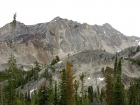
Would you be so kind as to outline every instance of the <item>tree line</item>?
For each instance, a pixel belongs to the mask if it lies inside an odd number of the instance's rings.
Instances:
[[[17,68],[16,63],[16,59],[12,55],[9,59],[8,63],[9,67],[4,71],[6,72],[0,72],[1,77],[0,78],[1,82],[7,81],[3,88],[3,91],[1,91],[1,101],[2,105],[139,105],[140,103],[140,78],[136,79],[133,80],[130,84],[129,88],[125,88],[125,86],[122,81],[122,66],[121,59],[119,59],[116,55],[114,66],[114,68],[107,67],[101,69],[104,79],[105,77],[105,86],[100,90],[98,86],[97,89],[98,90],[94,90],[92,86],[89,86],[86,90],[84,85],[85,79],[84,73],[78,76],[79,80],[76,80],[76,76],[74,71],[72,69],[72,64],[69,62],[66,63],[66,67],[61,71],[60,76],[60,81],[55,81],[53,80],[53,76],[48,72],[48,68],[47,67],[42,77],[46,78],[47,82],[40,86],[40,90],[34,91],[32,98],[30,94],[30,89],[28,92],[24,93],[20,92],[17,88],[23,88],[23,86],[27,83],[32,80],[35,81],[39,78],[38,74],[41,69],[41,68],[37,62],[35,63],[35,67],[28,71],[20,70]]]

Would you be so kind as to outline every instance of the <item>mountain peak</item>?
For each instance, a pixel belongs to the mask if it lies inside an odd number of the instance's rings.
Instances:
[[[56,17],[51,21],[57,21],[62,19],[62,18],[58,16]]]
[[[112,28],[112,26],[108,23],[104,23],[106,24],[101,25],[108,28]]]

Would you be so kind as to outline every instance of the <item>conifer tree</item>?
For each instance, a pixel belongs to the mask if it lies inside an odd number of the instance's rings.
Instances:
[[[68,63],[67,61],[66,68],[62,70],[61,83],[60,82],[61,92],[60,90],[61,94],[60,103],[62,105],[72,105],[74,96],[74,82],[73,81],[75,77],[74,74],[75,74],[72,70],[72,68],[71,70],[72,65],[69,61]]]
[[[93,88],[94,87],[90,86],[88,88],[88,97],[90,101],[90,103],[93,103],[93,95],[94,97]]]
[[[140,103],[140,78],[135,80],[134,81],[133,83],[132,81],[128,90],[128,105],[139,105]]]
[[[105,79],[105,84],[106,82],[105,89],[105,95],[106,105],[112,105],[110,104],[112,100],[111,99],[112,95],[111,97],[112,93],[113,85],[112,86],[113,82],[113,69],[109,67],[106,67],[105,71],[104,68],[102,68],[102,72]]]
[[[58,105],[58,93],[57,86],[57,82],[55,82],[54,95],[54,105]]]
[[[74,95],[75,99],[74,97],[74,103],[75,105],[79,105],[79,102],[78,97],[79,99],[78,94],[79,83],[76,79],[75,81],[74,84],[75,82],[74,89]]]
[[[4,89],[5,93],[5,97],[7,97],[7,100],[6,98],[7,101],[4,101],[10,103],[12,105],[14,104],[15,96],[15,92],[14,85],[15,87],[14,75],[14,71],[16,68],[16,59],[14,59],[14,57],[11,53],[11,57],[9,58],[8,65],[9,66],[8,70],[9,68],[8,72],[10,76],[10,79],[9,77],[6,87],[5,85],[5,91]],[[15,40],[15,34],[16,20],[16,14],[14,14],[12,24],[12,33],[14,37],[13,39]],[[9,87],[10,91],[9,92],[6,88]],[[15,45],[14,46],[15,48]],[[8,102],[9,101],[11,102]]]
[[[39,89],[39,91],[36,97],[35,104],[36,105],[46,105],[47,101],[46,103],[47,99],[47,93],[46,88],[47,87],[43,86]]]
[[[116,78],[116,73],[117,75],[116,71],[117,73],[117,64],[118,66],[117,57],[117,53],[115,57],[114,70],[114,78]]]
[[[116,78],[116,80],[114,84],[113,93],[113,105],[124,105],[124,87],[122,81],[122,70],[121,59],[120,59],[117,67]]]
[[[105,92],[104,88],[101,89],[100,97],[100,101],[103,105],[104,104]],[[111,104],[110,103],[110,105],[111,105]]]
[[[15,85],[16,87],[15,79],[16,81],[15,72],[17,68],[16,65],[16,58],[15,60],[14,56],[10,55],[12,56],[9,58],[8,64],[9,66],[7,70],[6,71],[8,75],[8,80],[4,88],[4,93],[5,99],[4,97],[5,101],[5,104],[9,104],[10,103],[12,105],[14,104],[15,96]]]
[[[32,72],[33,76],[33,79],[36,80],[38,79],[38,72],[41,70],[40,67],[39,63],[36,61],[35,63],[35,67],[34,67]]]
[[[60,90],[60,105],[67,105],[67,79],[66,70],[64,69],[63,68],[61,77]]]
[[[119,79],[123,79],[121,78],[122,74],[122,69],[121,58],[118,63],[117,74],[117,76],[121,77]],[[120,80],[120,81],[121,81],[122,80]]]
[[[54,103],[54,95],[52,82],[52,75],[50,73],[49,78],[49,84],[47,89],[48,99],[48,103],[51,103],[49,102]]]
[[[16,48],[15,43],[16,45],[16,41],[15,38],[16,40],[15,36],[16,37],[15,33],[16,35],[15,31],[16,25],[16,20],[17,14],[15,13],[13,17],[12,25],[12,29],[11,32],[12,30],[13,42],[11,42],[11,45],[10,45],[12,49],[13,47],[15,52],[15,46]]]
[[[75,76],[74,77],[75,72],[73,72],[71,68],[72,66],[73,65],[69,62],[67,62],[66,67],[67,83],[67,96],[68,102],[67,100],[67,105],[72,105],[73,101],[74,91],[74,84],[75,86],[74,82]]]
[[[25,94],[25,103],[28,105],[30,104],[31,100],[30,95],[30,91],[27,91]]]
[[[81,101],[80,101],[82,105],[83,105],[84,92],[84,73],[83,73],[78,77],[80,77],[81,85],[81,92],[80,90],[81,96]]]
[[[16,81],[15,74],[15,70],[17,69],[16,64],[16,60],[12,54],[11,55],[8,62],[8,66],[9,66],[7,71],[6,71],[8,75],[8,77],[9,77],[7,82],[4,88],[4,101],[6,102],[3,102],[7,105],[7,104],[10,105],[8,104],[13,105],[16,103],[14,103],[15,101],[15,85],[16,87],[15,79]],[[12,34],[14,38],[13,39],[15,44],[15,34],[16,20],[16,14],[14,14],[12,24],[11,22],[12,26],[12,31],[11,29],[12,33]],[[16,46],[14,45],[13,45],[14,47]]]
[[[84,91],[84,96],[82,105],[83,104],[84,105],[88,105],[88,101],[89,101],[87,93],[87,91]]]
[[[137,53],[138,51],[139,53],[140,49],[138,44],[136,51]]]

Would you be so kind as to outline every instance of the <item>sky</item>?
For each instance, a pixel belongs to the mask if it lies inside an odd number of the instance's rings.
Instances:
[[[104,23],[108,23],[113,27],[127,36],[139,36],[140,38],[140,0],[0,0],[0,5],[1,3],[0,10],[0,27],[1,27],[10,22],[13,20],[13,14],[17,12],[17,21],[19,21],[27,25],[32,25],[34,24],[48,22],[58,16],[62,18],[63,18],[79,22],[80,23],[86,23],[92,25],[96,24],[99,25],[103,25]]]

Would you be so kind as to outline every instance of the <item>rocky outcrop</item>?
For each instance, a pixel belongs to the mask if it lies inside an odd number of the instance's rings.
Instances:
[[[104,77],[103,77],[101,69],[103,68],[110,67],[113,69],[114,67],[115,59],[115,55],[104,51],[102,50],[96,50],[94,51],[89,51],[81,52],[77,54],[71,55],[65,59],[57,63],[53,66],[55,68],[55,72],[53,74],[53,79],[57,81],[58,80],[60,79],[60,73],[61,71],[65,66],[67,62],[67,61],[72,62],[72,69],[75,73],[76,79],[78,80],[80,79],[79,76],[80,75],[83,73],[84,73],[84,84],[86,89],[89,86],[93,86],[96,91],[98,85],[101,89],[105,84],[104,81]],[[135,78],[139,78],[140,76],[140,66],[137,65],[128,60],[122,58],[122,78],[124,85],[125,83],[125,88],[128,88],[130,84],[131,81]],[[136,56],[138,54],[137,52]],[[120,57],[121,59],[121,56]]]

